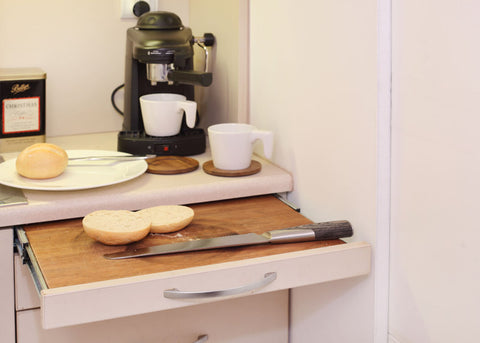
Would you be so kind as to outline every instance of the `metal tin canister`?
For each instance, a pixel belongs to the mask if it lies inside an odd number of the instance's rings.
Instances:
[[[21,151],[26,147],[35,143],[45,142],[46,119],[45,106],[45,98],[46,74],[41,68],[0,68],[0,103],[1,107],[0,152],[8,152]]]

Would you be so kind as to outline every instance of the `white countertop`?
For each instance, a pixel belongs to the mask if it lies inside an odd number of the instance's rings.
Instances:
[[[261,162],[262,170],[258,173],[250,176],[234,177],[220,177],[207,174],[202,170],[202,164],[211,159],[209,152],[200,155],[190,156],[199,161],[200,167],[196,170],[189,173],[173,175],[162,175],[146,173],[132,180],[114,185],[86,190],[66,191],[45,191],[23,190],[29,205],[17,205],[0,207],[0,227],[47,221],[81,217],[93,211],[103,209],[119,209],[136,210],[158,205],[175,204],[188,204],[266,194],[287,192],[293,190],[293,178],[287,171],[258,156],[254,156],[255,160]],[[48,138],[47,141],[58,145],[65,149],[95,149],[116,151],[117,132]],[[15,158],[17,154],[8,153],[2,154],[5,159]]]

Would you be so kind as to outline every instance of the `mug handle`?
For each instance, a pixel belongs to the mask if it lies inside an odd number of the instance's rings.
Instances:
[[[186,119],[186,123],[189,128],[194,128],[196,123],[196,119],[197,103],[194,101],[187,100],[179,102],[179,108],[183,109],[185,111]]]
[[[269,131],[261,130],[253,130],[250,137],[252,145],[257,139],[262,140],[264,153],[267,158],[270,159],[272,158],[273,148],[273,132]]]

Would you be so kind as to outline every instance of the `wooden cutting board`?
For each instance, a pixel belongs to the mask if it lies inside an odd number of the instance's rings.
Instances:
[[[51,288],[167,271],[259,257],[345,243],[341,240],[323,241],[228,248],[119,260],[107,260],[102,255],[126,250],[126,246],[106,246],[91,239],[84,233],[80,219],[28,225],[24,227],[25,231],[47,284]],[[253,232],[257,233],[310,223],[312,222],[273,196],[259,196],[255,197],[189,205],[195,212],[195,217],[191,224],[184,229],[175,233],[165,234],[151,234],[141,241],[128,246],[132,248],[143,247],[218,236]]]

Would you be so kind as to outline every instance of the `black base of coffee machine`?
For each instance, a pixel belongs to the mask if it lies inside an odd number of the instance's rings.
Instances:
[[[166,155],[187,156],[200,154],[206,151],[206,136],[203,129],[190,129],[181,132],[180,134],[174,136],[164,137],[156,137],[147,135],[143,132],[135,131],[121,131],[118,135],[117,147],[118,151],[126,152],[136,155],[142,155],[153,154],[159,156]]]

